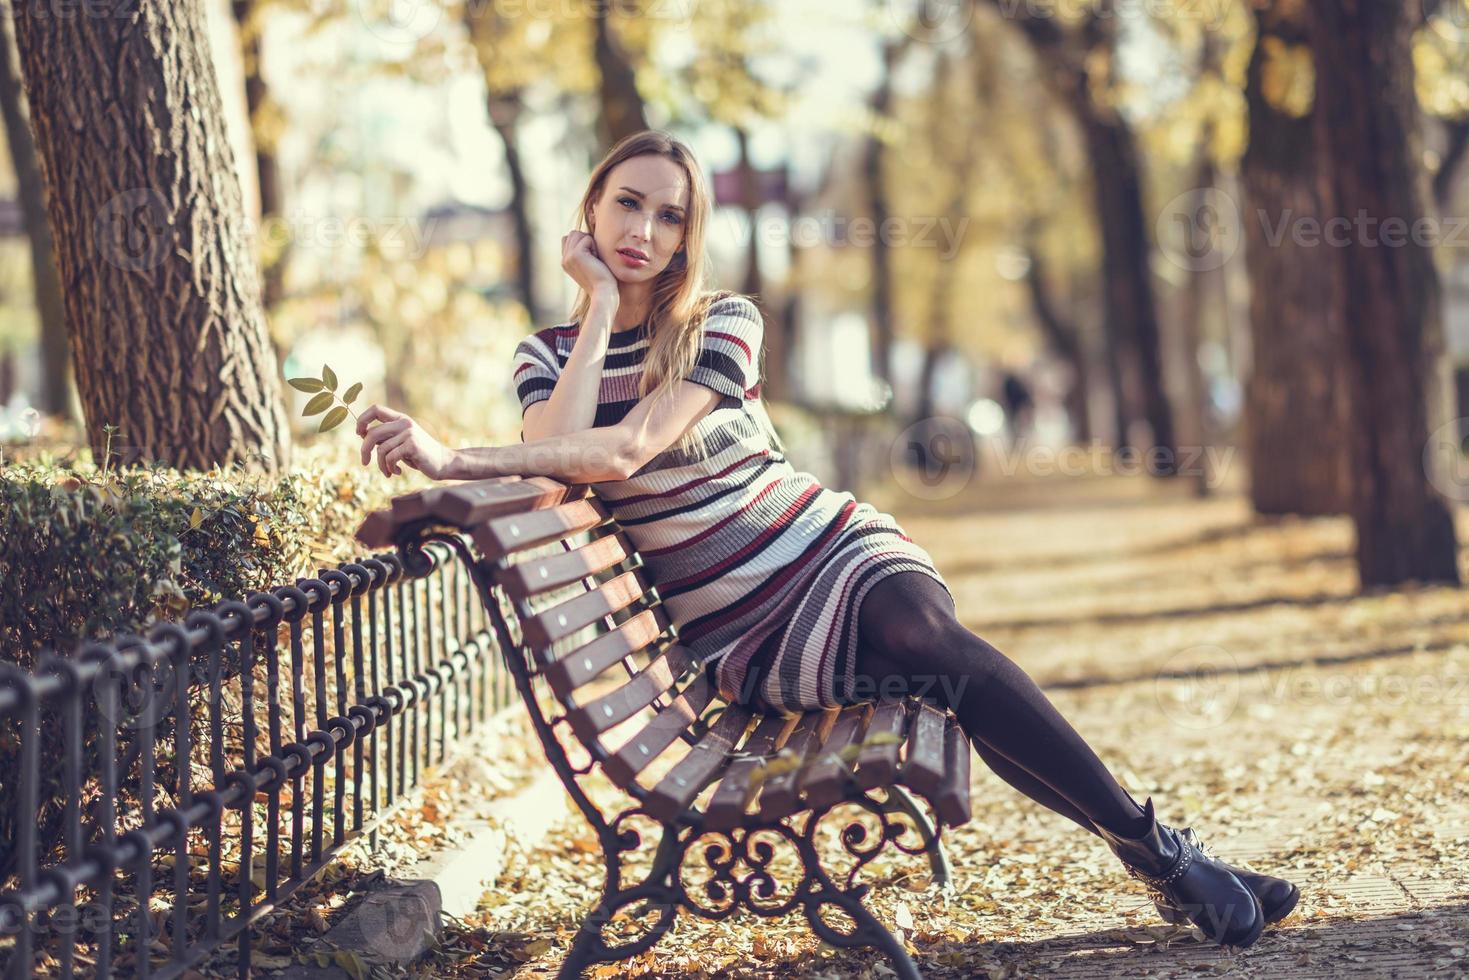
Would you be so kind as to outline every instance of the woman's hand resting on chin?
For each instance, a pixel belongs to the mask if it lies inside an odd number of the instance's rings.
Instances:
[[[374,450],[378,450],[378,465],[386,477],[399,474],[402,464],[410,465],[434,480],[444,479],[457,453],[439,442],[420,424],[404,413],[373,404],[359,416],[356,429],[358,435],[364,437],[361,452],[361,464],[367,466]],[[369,429],[369,423],[375,420],[382,423]]]

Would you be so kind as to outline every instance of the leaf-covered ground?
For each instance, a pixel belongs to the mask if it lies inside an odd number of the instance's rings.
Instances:
[[[1456,589],[1419,589],[1358,595],[1346,520],[1258,521],[1237,492],[1194,501],[1184,488],[1115,478],[977,485],[948,500],[916,503],[897,492],[869,497],[930,551],[953,588],[965,623],[1024,665],[1139,799],[1151,794],[1166,822],[1191,827],[1221,856],[1293,879],[1304,893],[1296,911],[1246,951],[1229,954],[1163,922],[1100,841],[1016,793],[975,760],[973,822],[947,836],[958,884],[952,896],[921,890],[926,868],[914,859],[882,865],[871,905],[886,924],[902,931],[927,976],[1425,976],[1469,973],[1469,801],[1462,781],[1469,747],[1469,596]],[[443,976],[542,975],[555,972],[580,915],[596,898],[601,869],[593,837],[575,820],[567,820],[535,851],[521,856],[464,927],[451,932],[438,970]],[[799,916],[773,922],[742,915],[721,924],[685,916],[653,951],[599,975],[889,976],[881,957],[826,948],[810,936]]]

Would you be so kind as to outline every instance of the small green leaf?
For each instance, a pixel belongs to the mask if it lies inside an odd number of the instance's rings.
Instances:
[[[361,381],[350,386],[342,397],[343,402],[350,405],[360,393],[363,387]]]
[[[337,386],[338,380],[334,372],[328,365],[324,365],[322,377],[322,381],[327,389],[334,392]]]
[[[343,406],[338,406],[326,414],[319,427],[318,431],[323,432],[327,431],[339,424],[348,416],[348,410]]]
[[[323,391],[312,398],[303,410],[303,416],[309,417],[320,413],[331,407],[335,400],[334,394],[329,391]]]
[[[324,386],[320,380],[312,378],[293,378],[287,379],[288,383],[297,390],[309,393],[318,392],[322,390]]]
[[[190,530],[194,529],[200,526],[203,520],[203,514],[200,508],[196,506],[191,513],[190,522]]]

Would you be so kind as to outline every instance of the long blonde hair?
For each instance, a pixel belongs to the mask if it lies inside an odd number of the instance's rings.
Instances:
[[[710,193],[702,171],[686,144],[662,131],[646,130],[627,136],[613,146],[593,170],[574,219],[577,230],[591,231],[587,216],[601,194],[612,169],[627,159],[648,154],[665,157],[683,168],[691,194],[685,219],[683,247],[655,279],[647,324],[650,338],[639,387],[639,399],[653,392],[655,403],[671,396],[679,381],[688,375],[697,361],[702,327],[712,304],[737,294],[727,290],[704,290],[709,267],[705,241],[712,211]],[[591,297],[580,288],[570,315],[570,322],[580,323],[589,310]],[[784,448],[765,410],[762,395],[754,413],[778,449]],[[691,426],[671,448],[691,456],[700,443]],[[758,351],[754,353],[758,373],[761,357]]]

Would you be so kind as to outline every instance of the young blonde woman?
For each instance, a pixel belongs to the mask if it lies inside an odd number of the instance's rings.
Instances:
[[[523,407],[522,445],[450,450],[406,415],[374,405],[361,415],[362,463],[367,465],[375,448],[385,475],[409,464],[436,479],[472,480],[520,473],[591,485],[646,560],[683,645],[702,659],[724,695],[765,710],[802,711],[893,692],[932,696],[952,707],[984,762],[1016,789],[1103,838],[1131,875],[1145,882],[1166,919],[1191,921],[1221,945],[1246,946],[1294,907],[1299,892],[1290,882],[1230,866],[1207,854],[1194,834],[1157,822],[1151,798],[1139,806],[1021,668],[960,623],[951,593],[928,553],[905,534],[890,516],[791,467],[761,405],[762,315],[744,295],[704,291],[710,199],[701,170],[684,143],[651,130],[621,140],[592,172],[574,230],[563,238],[563,268],[581,289],[569,321],[526,337],[515,352],[512,382]]]

